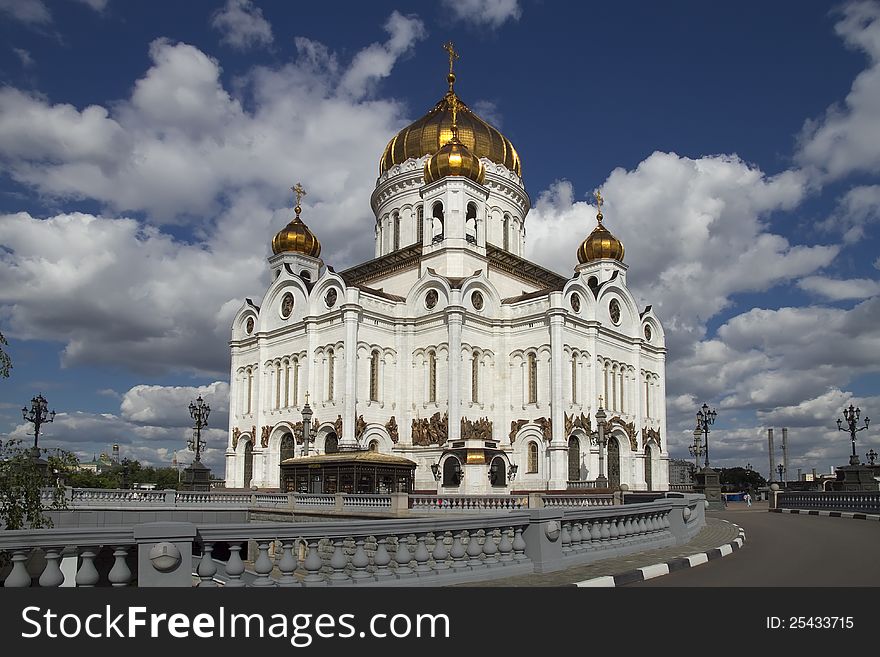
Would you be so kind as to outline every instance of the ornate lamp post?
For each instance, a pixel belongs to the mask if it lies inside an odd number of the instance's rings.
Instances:
[[[716,410],[710,410],[707,404],[704,403],[702,407],[696,414],[697,426],[701,430],[705,437],[704,447],[705,453],[705,468],[709,469],[709,447],[708,443],[709,427],[714,424],[717,414]]]
[[[875,464],[875,459],[876,459],[878,455],[872,448],[866,455],[866,456],[869,461],[870,466],[874,466]]]
[[[41,394],[39,394],[31,400],[31,408],[23,407],[22,412],[24,420],[33,424],[35,438],[32,453],[36,459],[39,455],[39,451],[38,442],[41,426],[45,423],[53,422],[56,412],[53,410],[49,413],[47,401]]]
[[[313,412],[308,402],[309,393],[305,392],[305,398],[306,402],[302,410],[303,426],[303,447],[302,456],[308,456],[309,454],[310,443],[312,438],[312,430],[311,423]]]
[[[201,429],[207,426],[207,422],[210,411],[208,404],[199,396],[195,403],[190,403],[189,410],[192,417],[195,422],[193,438],[188,441],[188,449],[195,451],[195,461],[199,463],[201,452],[206,446],[206,441],[201,439]]]
[[[870,421],[867,415],[864,419],[864,427],[857,428],[857,423],[860,416],[860,408],[854,408],[851,403],[848,409],[844,409],[843,414],[847,425],[846,429],[842,426],[843,422],[840,418],[837,421],[839,431],[847,431],[851,434],[852,448],[852,454],[850,458],[850,465],[855,466],[860,465],[860,461],[856,453],[856,433],[867,429]]]
[[[591,442],[599,447],[599,474],[597,478],[598,487],[602,488],[607,487],[607,479],[605,475],[605,460],[604,451],[607,444],[607,438],[605,435],[605,427],[607,415],[602,405],[602,399],[600,395],[599,400],[599,407],[596,412],[597,430],[591,437]]]
[[[776,469],[778,474],[778,480],[784,484],[783,474],[784,472],[784,467],[782,464],[778,464]]]
[[[702,443],[702,430],[698,425],[694,431],[694,443],[689,446],[689,452],[695,459],[694,468],[694,472],[699,471],[699,460],[704,451]]]

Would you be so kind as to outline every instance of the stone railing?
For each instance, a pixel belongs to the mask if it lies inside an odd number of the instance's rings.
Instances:
[[[693,484],[683,483],[669,483],[669,491],[684,492],[693,492]]]
[[[459,495],[442,495],[410,494],[409,499],[409,507],[415,511],[477,511],[496,510],[505,511],[526,509],[530,507],[528,495],[491,496]]]
[[[541,495],[542,504],[544,508],[561,507],[586,507],[609,506],[614,504],[614,494],[578,495],[550,494]]]
[[[880,514],[880,492],[798,492],[778,491],[775,496],[775,508],[784,509],[825,510],[829,511],[854,512],[869,514]]]
[[[607,479],[603,481],[589,480],[568,480],[565,486],[569,489],[574,489],[578,490],[583,489],[608,489],[608,482]]]
[[[628,553],[688,542],[705,523],[703,496],[691,495],[641,504],[587,508],[552,508],[386,520],[207,525],[179,522],[146,523],[120,529],[22,530],[0,532],[0,549],[12,558],[4,587],[77,585],[150,586],[348,586],[438,586],[556,570]]]

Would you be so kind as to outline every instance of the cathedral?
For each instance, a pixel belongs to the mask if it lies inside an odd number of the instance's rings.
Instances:
[[[282,488],[281,462],[337,453],[382,455],[415,465],[413,490],[449,494],[504,494],[514,491],[555,491],[625,487],[632,491],[668,489],[665,396],[665,341],[662,326],[649,306],[640,310],[627,286],[624,246],[603,224],[602,197],[597,191],[597,223],[577,249],[578,265],[569,277],[549,270],[524,258],[529,197],[524,186],[522,163],[512,142],[476,114],[456,95],[453,63],[457,53],[447,44],[450,62],[446,95],[424,116],[395,135],[380,156],[378,177],[370,201],[375,218],[375,258],[339,272],[321,259],[321,244],[300,204],[305,191],[298,183],[294,218],[272,238],[271,283],[259,303],[246,299],[232,325],[229,443],[225,453],[227,488]],[[358,490],[328,480],[302,492],[390,492],[387,487]],[[313,420],[304,426],[303,408],[311,409]],[[559,239],[577,243],[583,236],[559,235]]]

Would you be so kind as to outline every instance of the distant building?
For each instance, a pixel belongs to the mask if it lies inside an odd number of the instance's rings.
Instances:
[[[689,461],[682,459],[669,459],[669,485],[691,485],[694,483],[693,476],[693,464]]]
[[[106,453],[102,453],[99,458],[94,456],[91,461],[79,464],[78,469],[80,471],[90,471],[97,475],[99,475],[111,469],[113,465],[110,458]]]

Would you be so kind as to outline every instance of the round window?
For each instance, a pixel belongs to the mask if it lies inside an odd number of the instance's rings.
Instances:
[[[482,295],[480,291],[475,291],[472,295],[471,299],[473,307],[477,310],[482,310],[484,304],[484,300]]]
[[[325,296],[325,302],[328,308],[333,308],[337,302],[338,294],[335,288],[331,288]]]
[[[246,333],[248,334],[252,334],[254,329],[254,319],[251,317],[249,317],[246,322]]]
[[[581,303],[579,295],[576,292],[571,295],[570,303],[572,308],[575,313],[579,312],[581,307]]]
[[[620,323],[620,319],[621,311],[619,303],[616,299],[612,299],[609,305],[609,312],[612,322],[616,325]]]
[[[649,325],[645,325],[644,330],[645,339],[650,342],[652,337],[652,333],[651,329]]]
[[[438,294],[436,290],[429,290],[425,298],[425,304],[428,309],[433,309],[437,305],[438,299]]]
[[[281,314],[282,318],[287,319],[291,314],[293,310],[294,304],[294,298],[292,293],[288,292],[283,296],[281,304]]]

